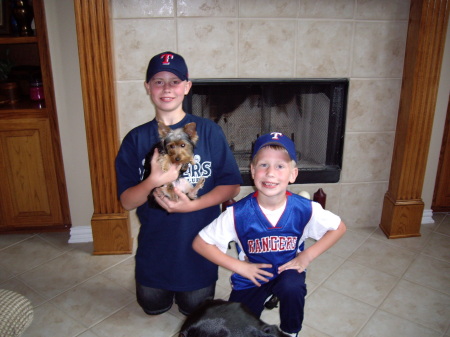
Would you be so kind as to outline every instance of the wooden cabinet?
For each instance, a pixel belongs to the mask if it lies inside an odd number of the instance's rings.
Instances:
[[[40,101],[32,101],[26,90],[29,83],[25,83],[25,92],[23,88],[23,83],[20,83],[19,100],[14,103],[0,103],[0,233],[55,231],[65,231],[70,229],[70,217],[56,112],[52,77],[43,4],[43,0],[33,0],[35,31],[33,36],[14,36],[4,35],[0,36],[0,50],[4,55],[7,50],[14,65],[38,69],[42,80],[45,99]]]

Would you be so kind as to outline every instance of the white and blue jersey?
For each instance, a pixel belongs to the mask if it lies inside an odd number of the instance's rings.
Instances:
[[[304,242],[307,238],[318,240],[329,230],[336,230],[340,223],[340,218],[332,213],[323,209],[319,204],[287,191],[286,196],[286,205],[280,211],[279,219],[272,223],[261,208],[257,201],[257,192],[252,193],[231,206],[217,219],[199,233],[204,241],[217,246],[221,251],[226,252],[229,241],[235,241],[245,255],[249,262],[271,264],[272,268],[266,270],[274,274],[272,279],[278,276],[278,268],[296,257],[297,253],[303,250]],[[234,290],[240,290],[255,287],[252,281],[237,274],[233,274],[231,278],[232,285]],[[244,254],[240,254],[240,260],[244,258]]]

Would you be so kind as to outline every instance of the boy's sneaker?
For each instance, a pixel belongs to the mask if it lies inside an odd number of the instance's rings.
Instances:
[[[266,301],[264,305],[268,310],[272,310],[274,308],[278,307],[279,300],[275,295],[271,295],[273,296],[271,297]]]
[[[298,333],[289,333],[282,331],[282,332],[288,336],[294,337],[298,337]]]

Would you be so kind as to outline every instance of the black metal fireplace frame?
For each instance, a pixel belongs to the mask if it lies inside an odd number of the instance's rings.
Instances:
[[[254,90],[270,94],[274,90],[278,90],[290,84],[305,86],[305,89],[313,93],[320,92],[325,94],[330,100],[326,153],[326,162],[320,167],[303,167],[299,164],[299,174],[295,182],[297,184],[328,183],[335,183],[339,181],[342,167],[346,113],[349,82],[348,78],[326,79],[266,79],[262,78],[250,79],[230,79],[192,79],[193,86],[183,103],[183,108],[185,112],[192,113],[192,99],[193,95],[201,94],[210,88],[219,88],[226,92],[228,87],[245,86],[248,91],[249,85]],[[241,173],[245,186],[251,186],[253,183],[249,170],[245,170],[241,169]],[[227,139],[231,145],[234,139]],[[279,130],[267,130],[264,132],[277,131]],[[209,117],[216,122],[217,118]]]

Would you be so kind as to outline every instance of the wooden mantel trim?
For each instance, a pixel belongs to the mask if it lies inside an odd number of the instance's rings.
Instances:
[[[411,0],[409,23],[400,102],[389,185],[388,190],[384,198],[380,227],[388,238],[398,238],[420,236],[420,229],[424,206],[421,198],[435,109],[441,67],[449,14],[449,0]]]
[[[81,76],[84,110],[87,138],[90,172],[94,206],[94,212],[91,221],[94,245],[94,254],[123,254],[132,252],[132,241],[128,213],[123,209],[118,201],[114,162],[119,146],[118,127],[113,74],[113,61],[111,43],[110,15],[109,0],[98,0],[92,1],[74,0],[75,13]]]

